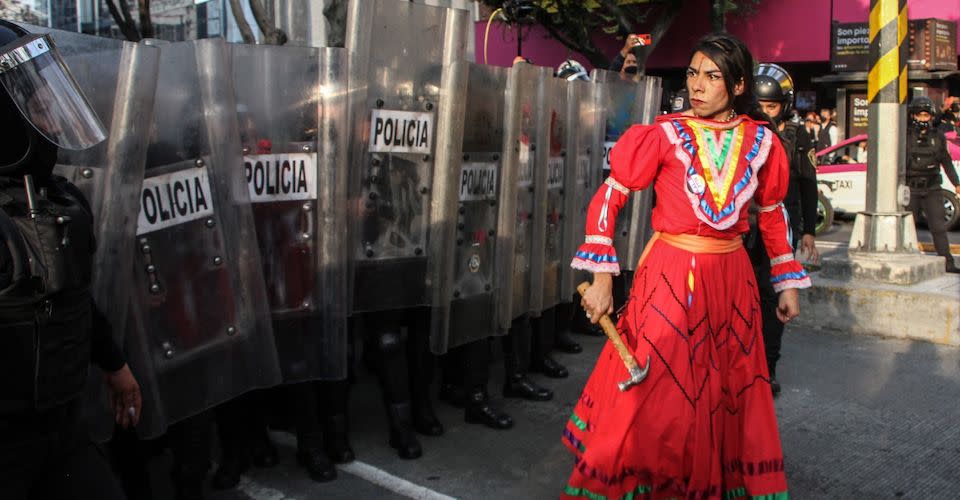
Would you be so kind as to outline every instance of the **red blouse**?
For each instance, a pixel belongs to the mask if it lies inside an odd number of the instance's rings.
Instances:
[[[652,226],[657,231],[673,234],[691,234],[728,239],[739,237],[749,229],[748,212],[751,200],[759,207],[758,222],[761,234],[771,260],[771,280],[776,290],[810,287],[810,279],[800,264],[794,258],[788,216],[782,202],[787,192],[789,180],[789,163],[779,139],[770,129],[744,115],[723,123],[679,114],[660,116],[653,125],[633,126],[619,139],[610,154],[611,174],[592,199],[587,215],[586,240],[573,258],[572,267],[589,271],[619,273],[619,263],[612,244],[617,213],[627,201],[630,192],[644,189],[654,182],[656,204],[652,214]]]

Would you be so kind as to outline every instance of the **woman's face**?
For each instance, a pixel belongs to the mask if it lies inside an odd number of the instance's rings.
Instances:
[[[686,83],[690,98],[690,102],[692,109],[697,116],[708,118],[716,118],[719,114],[727,112],[732,106],[732,97],[727,92],[724,77],[718,66],[703,53],[698,51],[694,55],[687,70],[687,76]],[[742,81],[734,85],[735,95],[743,94],[744,86]]]

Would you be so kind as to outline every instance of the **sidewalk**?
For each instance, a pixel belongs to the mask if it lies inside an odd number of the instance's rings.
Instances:
[[[819,272],[812,272],[813,287],[800,293],[802,314],[797,320],[797,325],[822,330],[920,340],[960,347],[960,275],[949,274],[913,285],[903,286],[878,283],[865,280],[840,280],[824,278]],[[847,253],[847,245],[842,243],[817,242],[823,257],[844,258]]]

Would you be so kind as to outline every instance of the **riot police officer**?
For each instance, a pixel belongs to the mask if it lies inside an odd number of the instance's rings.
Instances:
[[[755,71],[755,93],[762,111],[770,117],[773,126],[779,135],[790,162],[790,182],[785,203],[791,224],[792,240],[796,248],[799,234],[799,250],[813,261],[819,261],[819,253],[816,247],[815,238],[817,199],[816,169],[809,155],[814,149],[810,136],[802,131],[800,125],[790,120],[794,94],[792,78],[782,67],[774,64],[760,64]],[[778,297],[769,279],[771,264],[756,227],[755,218],[751,213],[751,230],[748,234],[748,246],[756,275],[760,293],[764,343],[772,390],[775,396],[780,392],[780,385],[776,378],[776,366],[779,359],[784,325],[776,316]],[[793,255],[782,257],[792,259]]]
[[[906,142],[906,182],[911,194],[908,209],[913,212],[915,219],[918,219],[921,211],[926,215],[925,219],[930,230],[937,254],[944,257],[946,271],[952,273],[960,273],[951,254],[946,233],[943,199],[941,192],[942,177],[940,172],[941,168],[946,173],[956,192],[960,194],[960,180],[948,152],[944,133],[933,128],[933,118],[937,110],[932,100],[925,96],[919,96],[912,101],[909,108],[911,119]]]
[[[0,20],[0,84],[0,124],[5,144],[0,156],[0,327],[4,340],[0,366],[0,499],[48,498],[123,498],[123,494],[105,459],[95,448],[80,422],[80,406],[91,360],[104,370],[112,396],[116,422],[125,427],[136,424],[140,415],[140,389],[110,333],[110,326],[90,295],[94,246],[93,213],[78,188],[52,173],[59,148],[86,149],[106,139],[104,128],[81,93],[49,37],[30,34],[13,24]]]

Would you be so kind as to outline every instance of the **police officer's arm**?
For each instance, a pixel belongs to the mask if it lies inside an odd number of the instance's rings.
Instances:
[[[960,179],[948,150],[946,138],[942,132],[937,132],[940,136],[940,150],[938,154],[939,161],[948,178],[955,188],[960,192]]]
[[[91,361],[105,372],[113,372],[122,368],[126,362],[121,350],[114,340],[112,333],[112,327],[107,319],[97,306],[94,303],[92,307],[93,315],[93,330],[91,336]]]

